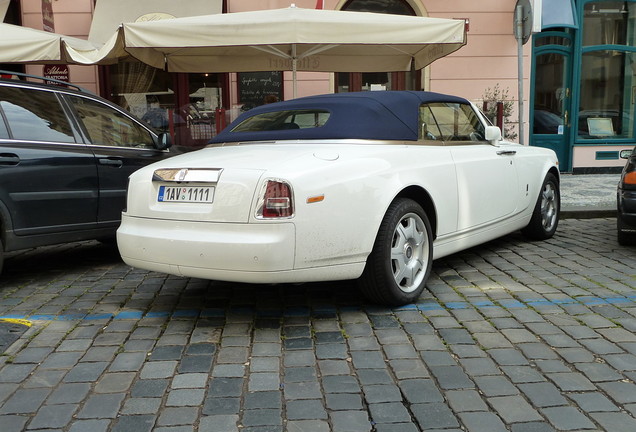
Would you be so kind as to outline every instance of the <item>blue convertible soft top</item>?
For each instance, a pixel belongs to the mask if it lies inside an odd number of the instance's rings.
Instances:
[[[289,140],[304,139],[351,139],[418,140],[418,120],[419,106],[424,103],[444,102],[455,103],[468,103],[467,99],[432,92],[414,91],[374,91],[317,95],[259,106],[242,114],[209,143],[249,141]],[[259,114],[290,110],[318,110],[330,112],[329,118],[323,126],[309,128],[236,132],[231,131],[246,119]]]

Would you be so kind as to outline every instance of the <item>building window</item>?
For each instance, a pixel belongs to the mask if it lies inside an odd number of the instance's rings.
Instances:
[[[634,32],[634,21],[636,14],[636,3],[611,1],[594,1],[586,4],[584,8],[583,33],[583,46],[608,45],[633,45],[635,37]]]
[[[411,6],[404,0],[349,0],[342,8],[342,10],[368,12],[383,13],[415,16],[415,13]]]
[[[635,39],[636,2],[596,1],[587,3],[584,7],[582,44],[583,48],[581,67],[580,98],[579,103],[578,134],[579,138],[586,139],[630,138],[634,135],[634,107],[636,95],[636,53],[633,48]]]
[[[411,89],[412,79],[411,72],[402,72],[346,73],[336,73],[336,92],[342,92],[380,90],[398,90]],[[341,9],[346,11],[367,12],[415,16],[416,14],[412,7],[404,0],[349,0]]]
[[[635,85],[634,78],[636,71],[636,54],[610,50],[602,50],[585,53],[582,58],[580,102],[578,133],[580,138],[593,139],[598,139],[610,137],[621,138],[630,138],[633,134]]]

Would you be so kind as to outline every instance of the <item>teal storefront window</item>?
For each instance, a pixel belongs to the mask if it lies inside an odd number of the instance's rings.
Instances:
[[[636,95],[636,50],[633,45],[636,38],[636,3],[615,1],[595,1],[584,4],[583,16],[581,66],[577,138],[585,140],[600,140],[633,138],[634,134],[634,106]]]
[[[633,44],[634,40],[634,19],[636,11],[636,3],[613,1],[596,1],[585,4],[584,10],[582,46],[607,45],[626,45]]]
[[[613,138],[628,138],[633,136],[634,102],[633,85],[636,54],[610,50],[600,50],[584,53],[582,57],[578,134],[580,138],[594,139]]]

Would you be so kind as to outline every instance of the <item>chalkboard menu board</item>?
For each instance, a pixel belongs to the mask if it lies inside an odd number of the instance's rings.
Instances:
[[[238,84],[239,102],[243,104],[243,110],[249,109],[264,104],[264,100],[266,96],[271,95],[276,96],[277,100],[282,100],[282,71],[269,71],[267,72],[248,72],[238,73]]]

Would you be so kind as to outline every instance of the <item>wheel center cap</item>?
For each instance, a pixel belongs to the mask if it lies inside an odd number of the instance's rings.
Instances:
[[[413,250],[411,245],[407,245],[405,249],[405,255],[407,259],[411,259],[413,255]]]

